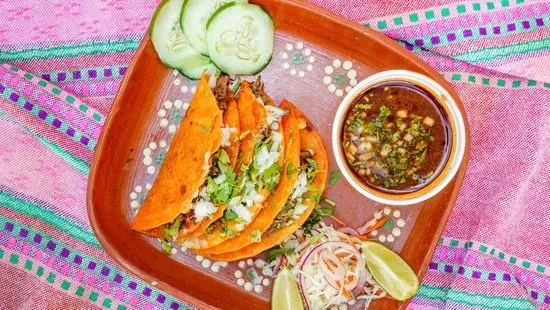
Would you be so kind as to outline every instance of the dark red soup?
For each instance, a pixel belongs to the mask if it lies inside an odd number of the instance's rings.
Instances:
[[[352,105],[345,119],[343,135],[343,146],[347,161],[353,172],[368,185],[377,189],[390,192],[409,192],[417,190],[427,184],[439,174],[447,159],[451,143],[450,129],[447,118],[430,94],[415,85],[403,82],[393,82],[379,85],[370,89]]]

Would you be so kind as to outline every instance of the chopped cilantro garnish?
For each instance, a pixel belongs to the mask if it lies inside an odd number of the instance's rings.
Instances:
[[[166,254],[171,254],[172,250],[172,246],[170,242],[171,241],[169,241],[165,239],[160,239],[161,243],[161,246],[163,250]]]
[[[292,253],[293,251],[293,249],[289,248],[283,248],[279,246],[276,246],[266,251],[266,259],[269,263],[270,262],[282,255],[287,255]]]
[[[318,171],[318,167],[316,162],[313,160],[309,158],[306,158],[307,164],[306,174],[307,178],[309,181],[313,180]]]
[[[264,171],[262,177],[262,181],[263,181],[266,188],[272,193],[279,182],[282,168],[278,163],[275,163]]]
[[[260,242],[262,234],[261,233],[259,229],[258,229],[251,231],[251,241],[254,242]]]
[[[164,225],[163,230],[165,234],[166,237],[171,239],[172,238],[177,235],[178,232],[181,225],[181,219],[177,218],[176,219],[172,224],[170,224]]]
[[[224,218],[227,220],[233,220],[237,218],[238,217],[237,213],[232,210],[225,210],[224,214]]]
[[[333,170],[330,175],[329,180],[329,184],[331,185],[335,185],[339,182],[341,175],[340,171],[336,170]]]
[[[255,279],[259,276],[257,272],[254,268],[249,268],[246,272],[246,275],[250,278],[248,279],[253,280]]]

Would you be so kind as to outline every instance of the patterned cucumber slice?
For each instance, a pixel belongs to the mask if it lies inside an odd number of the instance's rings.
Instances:
[[[254,74],[262,70],[270,61],[272,56],[274,36],[274,25],[270,16],[259,6],[246,3],[236,3],[232,2],[223,6],[214,13],[207,24],[207,42],[209,54],[214,64],[224,72],[231,74]]]
[[[185,0],[184,6],[181,15],[180,20],[181,26],[186,36],[190,42],[198,51],[204,55],[208,55],[208,50],[206,40],[206,24],[207,22],[214,12],[227,3],[234,2],[248,3],[246,0]]]
[[[181,73],[190,79],[195,80],[200,79],[203,73],[206,71],[211,74],[212,73],[213,73],[217,76],[221,73],[219,69],[212,63],[207,63],[209,64],[199,66],[185,71],[180,71]]]
[[[210,62],[209,58],[202,55],[189,43],[181,29],[179,21],[180,14],[184,0],[164,0],[157,8],[152,19],[150,29],[150,37],[159,57],[164,64],[172,68],[182,71],[189,70],[198,66],[207,64]]]

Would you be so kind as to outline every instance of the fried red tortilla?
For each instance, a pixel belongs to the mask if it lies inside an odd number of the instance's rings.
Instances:
[[[170,149],[160,169],[159,174],[131,226],[135,230],[145,232],[171,222],[179,215],[188,213],[192,207],[191,202],[203,183],[208,170],[208,162],[212,154],[218,151],[221,145],[222,135],[220,125],[222,121],[222,113],[219,109],[214,95],[208,84],[208,76],[203,74],[186,115],[173,139]]]
[[[279,183],[274,191],[263,204],[263,207],[256,217],[239,235],[224,242],[216,246],[201,250],[195,251],[202,256],[208,255],[219,254],[238,250],[252,243],[260,240],[259,238],[264,231],[268,229],[278,213],[284,206],[292,191],[297,178],[296,168],[300,166],[300,139],[298,123],[293,113],[289,112],[282,120],[283,133],[285,138],[284,156],[285,160],[282,171]],[[287,105],[284,101],[280,108],[287,109]]]
[[[258,101],[251,88],[249,82],[243,82],[239,91],[238,102],[239,117],[241,128],[241,143],[239,155],[239,168],[237,168],[237,173],[243,173],[241,167],[245,167],[250,165],[253,159],[255,146],[258,140],[262,135],[267,124],[265,107]],[[233,234],[238,233],[243,230],[246,226],[239,224],[234,220],[228,220],[224,223],[221,221],[217,221],[212,224],[210,230],[199,236],[191,238],[185,238],[184,245],[191,249],[203,249],[213,247],[235,236]],[[258,201],[248,208],[253,221],[263,206],[263,202],[270,194],[268,190],[264,188],[258,193],[264,198]],[[279,131],[284,137],[280,147],[284,148],[285,139],[282,130],[282,126],[279,126]],[[278,160],[278,164],[282,166],[284,162],[284,155],[281,155]],[[281,154],[285,154],[283,149]]]
[[[233,95],[229,89],[227,89],[227,94],[228,102],[225,110],[223,114],[224,127],[231,128],[231,133],[229,139],[230,145],[223,147],[228,155],[231,168],[235,168],[237,164],[237,159],[239,151],[239,136],[240,132],[239,115],[237,107],[237,104]],[[198,236],[204,233],[209,226],[223,215],[226,206],[222,204],[218,205],[218,209],[211,217],[198,222],[197,222],[192,219],[185,222],[179,230],[176,241],[181,243],[184,238],[189,237]]]
[[[222,254],[214,255],[208,255],[209,258],[220,261],[233,261],[249,257],[255,256],[279,244],[303,225],[306,221],[318,202],[312,197],[319,197],[324,190],[328,168],[328,157],[323,143],[318,133],[309,120],[295,107],[291,104],[287,102],[284,107],[293,112],[300,120],[301,125],[300,136],[301,152],[313,152],[312,159],[318,166],[318,171],[310,184],[309,182],[310,189],[302,196],[304,199],[302,203],[308,208],[297,218],[293,220],[290,225],[271,231],[268,229],[261,237],[261,241],[257,243],[253,243],[239,250]]]

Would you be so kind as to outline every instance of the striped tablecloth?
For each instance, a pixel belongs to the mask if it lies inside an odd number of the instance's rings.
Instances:
[[[105,118],[132,56],[146,30],[157,1],[129,0],[25,0],[0,0],[0,92],[0,309],[145,308],[187,309],[191,306],[139,280],[123,270],[104,252],[93,234],[86,215],[85,196],[90,163]],[[533,0],[415,1],[314,0],[318,4],[359,23],[380,31],[401,43],[436,69],[454,86],[465,105],[472,132],[472,152],[467,175],[459,198],[419,292],[412,302],[410,309],[542,309],[550,307],[550,29],[550,2]]]

